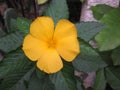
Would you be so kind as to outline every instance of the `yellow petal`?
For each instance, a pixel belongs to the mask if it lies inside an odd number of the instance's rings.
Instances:
[[[57,50],[61,57],[65,60],[69,62],[71,62],[74,58],[75,60],[75,57],[79,54],[80,50],[80,48],[79,43],[76,37],[70,36],[72,37],[68,37],[58,41],[56,47]]]
[[[60,20],[57,24],[55,29],[54,38],[56,39],[60,39],[65,38],[71,36],[75,36],[76,37],[77,36],[77,32],[76,28],[74,24],[67,20],[63,19],[64,20]]]
[[[39,59],[37,63],[37,67],[41,70],[47,73],[55,73],[59,71],[63,66],[62,60],[61,59],[56,50],[52,48],[49,48],[47,52]]]
[[[36,38],[35,38],[29,34],[25,37],[23,44],[23,48],[22,48],[26,55],[30,60],[35,61],[39,58],[42,56],[40,55],[43,55],[46,51],[48,48],[47,44],[45,42],[41,41]]]
[[[44,17],[39,17],[34,21],[33,22],[30,27],[30,34],[37,38],[41,40],[48,40],[48,38],[52,38],[54,30],[54,23],[52,19],[53,18],[42,16]]]

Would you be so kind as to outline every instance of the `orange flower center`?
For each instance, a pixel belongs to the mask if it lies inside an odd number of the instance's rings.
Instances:
[[[55,48],[56,44],[56,41],[52,39],[48,40],[48,47],[51,48]]]

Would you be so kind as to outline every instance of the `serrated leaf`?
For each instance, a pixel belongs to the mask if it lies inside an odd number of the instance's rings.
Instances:
[[[116,48],[112,53],[112,57],[113,63],[115,65],[120,65],[120,47]]]
[[[108,5],[102,4],[94,6],[93,5],[90,9],[92,10],[94,18],[98,20],[100,20],[104,15],[105,14],[109,12],[110,10],[114,9],[114,8]]]
[[[105,67],[106,66],[107,66],[105,62],[104,62],[100,56],[92,47],[82,40],[80,40],[81,51],[79,55],[77,56],[73,62],[72,62],[75,69],[79,71],[88,72],[96,71],[100,69]]]
[[[36,73],[33,73],[33,74],[29,82],[29,85],[27,90],[55,90],[54,87],[53,83],[51,82],[48,76],[48,75],[43,78],[41,78],[41,79],[37,77]]]
[[[57,23],[59,19],[68,19],[69,18],[69,14],[66,0],[52,0],[50,3],[50,4],[46,10],[45,9],[45,14],[44,15],[52,17],[56,25],[56,23]]]
[[[78,34],[78,37],[82,38],[83,40],[88,41],[92,39],[95,35],[103,29],[104,25],[103,23],[93,22],[79,22],[81,23],[77,23],[76,25],[78,32],[77,30]]]
[[[50,75],[50,79],[51,79],[55,86],[55,90],[77,90],[76,79],[75,81],[74,75],[74,71],[73,67],[71,63],[64,62],[64,68],[60,71],[54,74]]]
[[[96,75],[96,78],[94,83],[93,90],[105,90],[106,86],[106,82],[104,73],[104,69],[102,69],[98,71]]]
[[[120,90],[120,67],[110,67],[106,69],[106,77],[107,81],[114,90]]]
[[[0,78],[3,79],[1,83],[0,84],[0,90],[8,90],[15,86],[19,81],[20,80],[24,77],[24,76],[33,66],[33,65],[30,60],[29,62],[27,57],[26,59],[26,57],[23,52],[24,51],[22,51],[18,49],[19,50],[10,53],[6,55],[4,59],[3,58],[3,62],[0,63]]]
[[[9,51],[15,50],[22,45],[23,40],[23,36],[19,31],[15,31],[17,32],[11,33],[1,38],[0,39],[0,50],[1,50],[6,53],[11,52]]]
[[[19,30],[25,34],[28,34],[30,30],[30,25],[32,22],[32,21],[26,18],[20,17],[18,17],[17,20],[17,26]]]
[[[7,26],[7,32],[9,33],[13,31],[14,31],[11,26],[11,19],[16,19],[18,15],[16,10],[12,8],[10,8],[6,10],[4,17],[5,23],[6,28]]]
[[[106,25],[102,31],[95,37],[95,39],[98,43],[100,52],[101,51],[105,51],[114,49],[120,45],[120,17],[119,19],[120,15],[120,8],[118,8],[113,10],[112,10],[106,14],[105,14],[101,20],[101,22],[105,23]]]

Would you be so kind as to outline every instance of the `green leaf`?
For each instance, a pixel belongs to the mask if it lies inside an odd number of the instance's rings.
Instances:
[[[0,39],[0,50],[1,50],[6,53],[11,52],[9,51],[15,50],[22,45],[23,40],[23,36],[19,31],[15,31],[17,32],[11,33],[1,38]]]
[[[4,17],[5,21],[5,25],[7,28],[7,32],[9,33],[13,31],[14,31],[12,27],[11,26],[12,23],[11,22],[12,19],[16,19],[18,15],[16,10],[12,8],[10,8],[6,10]]]
[[[16,85],[19,81],[20,80],[22,79],[27,72],[29,72],[29,71],[33,66],[33,65],[30,60],[29,62],[27,57],[26,59],[26,57],[23,52],[24,51],[22,51],[18,49],[19,50],[17,50],[6,55],[2,62],[0,64],[0,78],[3,79],[0,84],[0,90],[6,90],[10,89],[15,86],[16,86]]]
[[[64,62],[64,68],[60,71],[54,74],[50,75],[50,79],[51,79],[55,86],[55,90],[77,90],[76,79],[75,81],[74,74],[74,70],[72,64],[67,62]]]
[[[114,49],[120,45],[120,17],[119,19],[120,15],[120,8],[118,8],[113,10],[112,10],[106,14],[105,14],[101,20],[101,22],[105,23],[106,25],[102,31],[95,37],[95,39],[98,43],[100,52],[101,51],[105,51]]]
[[[79,71],[88,72],[97,71],[99,69],[106,67],[106,63],[103,61],[101,57],[92,47],[82,40],[80,40],[81,51],[79,55],[77,56],[73,62],[72,62],[75,69]]]
[[[86,0],[80,0],[80,2],[84,3]]]
[[[54,86],[50,79],[49,80],[49,76],[47,75],[43,78],[38,78],[36,74],[37,73],[33,73],[33,74],[29,82],[29,85],[27,90],[55,90]]]
[[[20,17],[18,17],[17,20],[17,25],[20,31],[24,33],[24,34],[28,34],[30,29],[30,25],[32,22],[32,21],[26,18]]]
[[[93,90],[105,90],[106,84],[105,76],[104,73],[104,69],[102,69],[98,71],[96,75],[96,78],[94,83]]]
[[[103,29],[104,25],[104,24],[96,22],[79,22],[81,23],[77,23],[76,25],[78,32],[78,37],[82,38],[83,40],[88,41],[92,39],[95,35]]]
[[[7,34],[0,28],[0,38],[4,36],[5,35]]]
[[[90,9],[92,10],[94,18],[98,20],[100,20],[104,15],[105,14],[109,12],[109,11],[114,9],[114,8],[108,5],[102,4],[94,6],[93,5]]]
[[[50,4],[46,10],[45,11],[45,15],[48,16],[52,17],[55,23],[55,24],[59,21],[57,20],[64,19],[68,19],[69,18],[69,14],[66,0],[52,0],[50,3]]]
[[[77,85],[77,90],[85,90],[83,89],[82,80],[79,78],[81,77],[76,77]]]
[[[112,53],[112,57],[113,63],[115,65],[120,65],[120,47],[116,48]]]
[[[17,26],[17,20],[15,19],[11,19],[10,24],[12,31],[19,31],[18,27]]]
[[[17,83],[11,88],[9,89],[12,90],[27,90],[29,81],[34,70],[34,68],[30,69]]]
[[[106,69],[106,77],[107,81],[114,90],[120,90],[120,67],[110,67]]]
[[[47,74],[36,67],[36,74],[39,79],[45,78],[45,77]]]

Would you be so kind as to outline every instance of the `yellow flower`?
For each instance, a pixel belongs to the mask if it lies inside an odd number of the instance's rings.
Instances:
[[[69,21],[64,19],[60,20],[57,24],[54,31],[54,23],[52,19],[53,18],[42,16],[44,17],[39,17],[34,21],[33,22],[30,27],[30,34],[27,35],[24,40],[23,45],[23,50],[28,58],[33,61],[37,61],[37,67],[41,70],[42,70],[47,73],[54,73],[58,71],[63,67],[63,63],[62,62],[61,57],[66,61],[70,62],[79,54],[80,50],[79,43],[77,39],[77,31],[75,25]]]

